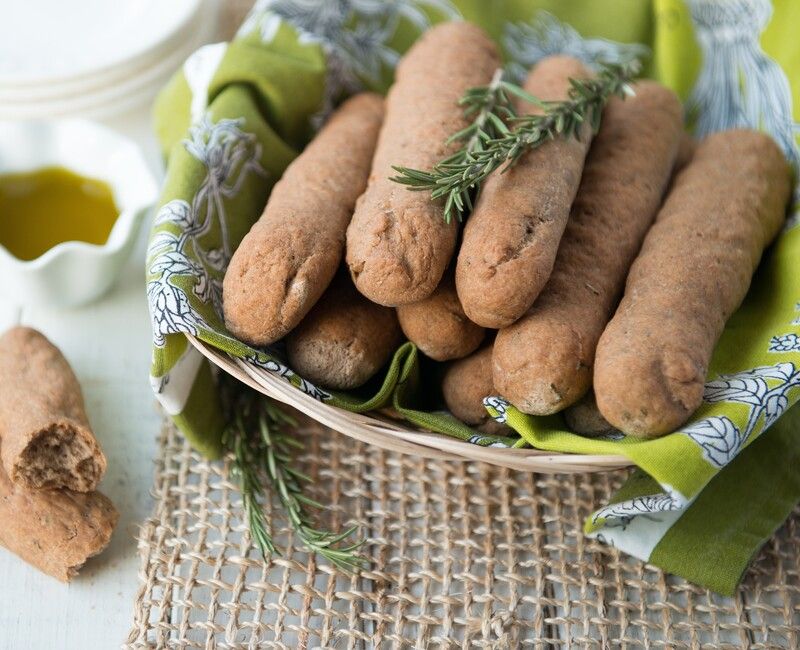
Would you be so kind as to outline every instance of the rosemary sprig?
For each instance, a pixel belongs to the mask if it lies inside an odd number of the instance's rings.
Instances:
[[[238,480],[242,494],[246,517],[252,537],[263,555],[279,553],[265,520],[263,505],[269,487],[277,494],[291,524],[299,538],[309,551],[321,555],[340,569],[354,571],[362,567],[365,561],[356,552],[363,542],[340,545],[357,530],[354,526],[340,533],[317,529],[309,509],[324,509],[323,505],[305,495],[302,488],[312,479],[291,465],[293,453],[303,448],[302,443],[292,436],[288,430],[296,426],[296,421],[266,398],[248,391],[237,396],[232,402],[230,423],[223,436],[223,445],[233,456],[233,474]]]
[[[431,190],[431,199],[445,198],[444,219],[448,224],[454,216],[460,221],[472,207],[472,196],[489,174],[505,165],[504,171],[516,163],[525,152],[558,137],[580,137],[583,124],[588,122],[595,132],[599,126],[603,108],[611,96],[624,97],[632,92],[630,85],[641,69],[640,61],[634,59],[621,63],[602,63],[597,75],[590,79],[570,79],[569,98],[563,101],[541,101],[514,84],[503,80],[497,72],[490,85],[469,89],[459,102],[467,118],[472,117],[471,125],[447,138],[447,143],[463,142],[459,150],[435,164],[431,170],[419,170],[398,166],[392,168],[399,173],[390,179],[413,190]],[[512,94],[543,108],[543,114],[517,116],[511,104]]]

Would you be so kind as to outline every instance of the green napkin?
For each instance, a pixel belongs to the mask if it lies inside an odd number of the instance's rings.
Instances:
[[[800,252],[797,212],[763,262],[746,302],[728,325],[711,364],[703,407],[682,430],[655,441],[638,441],[619,436],[590,440],[566,432],[560,417],[538,418],[523,415],[498,396],[486,401],[490,414],[511,425],[520,437],[485,436],[444,413],[431,411],[424,398],[425,367],[412,343],[400,347],[384,373],[356,394],[334,393],[312,385],[288,368],[279,349],[253,349],[229,335],[221,318],[221,283],[230,254],[261,213],[272,185],[338,100],[360,88],[386,90],[400,54],[433,22],[461,17],[482,25],[503,47],[510,73],[517,76],[546,54],[565,51],[591,63],[640,53],[644,43],[652,50],[646,73],[671,86],[687,101],[690,122],[699,134],[747,124],[769,131],[794,163],[798,160],[792,104],[800,102],[800,59],[791,27],[800,21],[800,3],[788,0],[694,0],[576,0],[567,4],[536,0],[336,0],[260,0],[232,42],[206,46],[191,56],[156,100],[156,129],[169,165],[151,237],[147,265],[147,288],[154,332],[152,379],[158,398],[193,445],[210,458],[220,454],[221,411],[211,368],[186,340],[185,333],[276,374],[316,398],[355,412],[389,407],[415,425],[482,445],[511,446],[525,444],[554,451],[627,455],[639,468],[612,501],[587,520],[587,532],[668,570],[724,593],[731,593],[754,552],[784,519],[800,495],[792,464],[800,447],[792,432],[793,413],[777,420],[800,396],[800,282],[791,265]]]

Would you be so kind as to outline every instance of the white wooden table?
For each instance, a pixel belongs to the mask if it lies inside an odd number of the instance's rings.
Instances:
[[[90,559],[75,580],[67,586],[35,570],[1,547],[0,553],[0,650],[98,650],[121,647],[131,626],[135,593],[138,588],[137,528],[151,513],[153,502],[150,494],[161,418],[149,382],[151,334],[145,293],[144,260],[148,222],[142,229],[139,243],[118,283],[101,299],[80,309],[64,310],[9,304],[0,297],[0,332],[17,323],[36,327],[58,345],[72,365],[82,385],[90,420],[108,459],[108,468],[100,488],[120,510],[120,520],[109,547],[98,557]],[[139,142],[159,180],[162,174],[160,156],[152,130],[150,105],[146,105],[103,122]],[[253,0],[208,0],[216,9],[218,21],[213,41],[230,39]]]
[[[148,378],[150,355],[150,330],[144,283],[144,249],[149,222],[142,230],[141,239],[117,285],[104,298],[79,309],[59,310],[0,302],[0,331],[18,322],[38,328],[56,344],[70,361],[83,387],[89,418],[108,459],[108,469],[100,488],[112,500],[122,515],[109,547],[100,557],[92,558],[71,585],[62,584],[32,568],[0,547],[0,648],[26,650],[91,650],[121,647],[131,624],[134,595],[138,587],[136,539],[137,528],[150,513],[153,504],[150,494],[160,417]],[[155,142],[150,132],[148,108],[144,108],[106,123],[141,142],[155,171],[159,166]]]

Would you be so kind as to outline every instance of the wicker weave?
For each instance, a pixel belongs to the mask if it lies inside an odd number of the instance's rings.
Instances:
[[[315,480],[316,497],[332,505],[331,527],[359,523],[372,567],[356,578],[342,574],[293,548],[291,534],[280,511],[268,513],[283,555],[264,562],[251,545],[243,523],[240,495],[228,478],[227,463],[209,463],[194,453],[169,424],[164,428],[155,479],[156,510],[140,532],[141,580],[128,647],[211,648],[379,648],[434,647],[491,648],[531,647],[722,648],[797,648],[800,643],[800,508],[761,553],[735,599],[718,597],[582,536],[582,518],[607,499],[624,477],[624,472],[557,476],[515,472],[485,464],[427,460],[387,452],[343,436],[305,420],[298,435],[307,443],[300,463]]]
[[[412,428],[407,422],[388,418],[376,413],[357,414],[327,404],[298,389],[274,374],[247,361],[235,358],[187,334],[188,340],[218,368],[265,395],[297,409],[315,420],[357,440],[392,451],[413,455],[422,458],[440,460],[464,460],[479,461],[510,469],[551,473],[578,473],[618,469],[630,466],[631,462],[624,456],[567,454],[528,448],[513,449],[502,447],[485,447],[448,436]]]
[[[422,458],[478,460],[513,469],[543,472],[571,472],[604,471],[630,466],[630,460],[621,456],[573,455],[547,452],[531,449],[508,449],[488,448],[444,436],[418,430],[404,423],[383,418],[376,414],[357,415],[322,403],[294,388],[278,377],[252,364],[232,357],[192,336],[187,336],[190,342],[216,366],[266,395],[300,410],[318,421],[358,440],[387,450],[416,455]],[[232,38],[254,0],[227,0],[220,5],[219,37]]]

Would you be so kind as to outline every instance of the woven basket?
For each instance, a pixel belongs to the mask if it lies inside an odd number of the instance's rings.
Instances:
[[[358,414],[319,401],[265,370],[222,352],[192,336],[186,335],[190,342],[214,365],[264,395],[293,407],[321,423],[357,440],[388,450],[425,458],[445,460],[480,461],[510,469],[547,473],[581,473],[612,470],[630,466],[631,462],[622,456],[562,454],[531,449],[515,449],[481,446],[429,431],[408,428],[401,423],[378,413]]]
[[[631,466],[631,462],[623,456],[609,456],[564,454],[528,449],[514,449],[483,447],[433,432],[409,428],[406,423],[378,413],[362,414],[352,413],[317,400],[269,372],[227,354],[188,334],[189,340],[211,363],[264,395],[293,407],[321,423],[359,441],[384,449],[422,458],[464,461],[480,461],[509,469],[545,473],[581,473],[613,470]],[[253,4],[252,0],[230,0],[223,13],[227,20],[224,31],[231,36]]]

